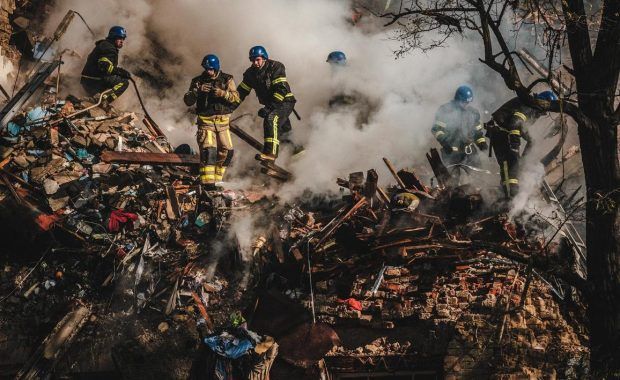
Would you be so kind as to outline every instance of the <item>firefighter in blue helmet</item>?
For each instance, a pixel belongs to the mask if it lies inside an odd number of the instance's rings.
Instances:
[[[442,155],[444,162],[447,166],[461,164],[465,165],[480,166],[480,160],[478,156],[478,150],[487,150],[487,144],[480,119],[480,112],[469,104],[473,101],[473,91],[469,86],[463,85],[457,88],[453,100],[441,106],[438,110],[431,130],[436,139],[442,147]],[[459,171],[455,171],[458,176]]]
[[[123,47],[127,34],[126,30],[121,26],[114,26],[110,29],[107,38],[96,42],[95,47],[89,55],[81,74],[81,84],[90,96],[109,90],[112,90],[103,96],[103,105],[105,106],[115,100],[127,89],[131,75],[128,71],[118,66],[119,54],[119,50]]]
[[[517,96],[502,105],[499,109],[492,114],[492,119],[485,125],[492,149],[499,165],[501,186],[507,198],[513,198],[519,191],[519,162],[521,157],[526,155],[532,149],[532,140],[526,128],[547,113],[521,101]],[[537,99],[547,101],[558,101],[557,96],[551,91],[546,91],[533,95]],[[527,144],[521,155],[521,144],[521,139],[525,140]]]
[[[280,143],[290,142],[288,135],[292,129],[289,116],[293,112],[296,100],[291,90],[286,74],[284,65],[280,62],[270,59],[266,50],[263,46],[253,46],[249,52],[249,59],[252,65],[243,73],[243,80],[238,87],[241,103],[254,88],[259,102],[263,106],[258,112],[258,116],[263,117],[264,139],[263,150],[260,155],[260,159],[274,162],[278,155]]]
[[[343,66],[346,65],[347,61],[346,54],[341,51],[334,51],[330,53],[329,54],[326,61],[327,62],[334,65],[339,65]]]
[[[197,140],[200,151],[200,181],[206,190],[214,190],[216,182],[221,182],[224,174],[232,159],[234,152],[229,128],[230,116],[240,102],[239,95],[234,82],[233,76],[221,71],[219,58],[213,54],[208,54],[203,58],[201,66],[204,70],[200,75],[192,79],[188,92],[184,96],[184,101],[187,106],[192,106],[196,103],[197,123],[198,128],[197,135]]]
[[[347,66],[347,58],[344,52],[340,51],[333,51],[328,54],[326,61],[332,69],[334,89],[334,93],[329,99],[329,109],[356,115],[356,126],[360,129],[367,124],[371,114],[377,109],[377,105],[372,102],[367,96],[355,90],[344,88],[339,82],[337,78],[341,77],[346,78],[352,74],[345,70]]]

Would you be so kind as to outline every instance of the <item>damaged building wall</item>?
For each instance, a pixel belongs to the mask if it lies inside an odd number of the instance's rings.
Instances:
[[[13,28],[10,22],[10,18],[15,10],[16,6],[15,4],[15,0],[2,0],[0,3],[0,41],[1,55],[11,60],[16,60],[17,56],[18,57],[14,48],[10,47],[9,43],[13,32]]]

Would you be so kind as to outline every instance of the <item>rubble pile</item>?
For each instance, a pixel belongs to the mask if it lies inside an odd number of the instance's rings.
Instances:
[[[67,311],[86,306],[93,318],[77,342],[88,345],[109,355],[111,346],[123,343],[123,331],[153,330],[165,335],[171,327],[191,325],[189,336],[198,341],[197,324],[207,333],[226,324],[231,312],[241,309],[251,293],[242,293],[236,284],[243,268],[234,237],[228,238],[228,217],[233,212],[260,206],[263,194],[256,191],[215,191],[199,200],[193,167],[137,165],[108,163],[101,160],[107,151],[169,153],[172,147],[146,123],[142,126],[136,114],[101,109],[93,99],[74,99],[57,101],[49,94],[40,105],[25,111],[11,121],[2,135],[0,171],[0,208],[4,216],[4,235],[30,236],[12,246],[8,243],[3,254],[4,267],[0,277],[2,340],[11,344],[29,342],[20,349],[4,348],[11,353],[1,364],[24,362],[29,356],[28,344],[36,344],[33,336],[48,333]],[[134,325],[132,315],[143,312],[147,327]],[[208,255],[216,249],[224,259],[214,260]]]
[[[349,180],[338,179],[338,184],[348,189],[338,212],[290,210],[288,220],[281,227],[284,249],[289,255],[278,258],[277,249],[271,252],[274,262],[295,263],[302,279],[296,283],[289,272],[282,291],[314,314],[317,322],[327,323],[335,329],[343,343],[326,354],[325,361],[328,368],[345,373],[384,370],[430,369],[448,376],[518,376],[577,378],[587,360],[587,334],[583,327],[583,316],[562,306],[562,287],[552,285],[529,265],[531,256],[543,257],[548,266],[559,265],[562,259],[538,234],[528,230],[527,225],[510,221],[497,207],[484,209],[479,191],[471,186],[427,188],[418,178],[413,170],[402,170],[394,175],[400,185],[384,191],[376,186],[377,178],[375,171],[369,171],[366,181],[362,173],[351,173]]]
[[[41,371],[41,360],[23,346],[56,341],[54,332],[70,330],[71,334],[57,346],[57,359],[65,352],[82,371],[113,367],[127,377],[142,375],[184,377],[192,371],[226,374],[255,370],[265,376],[289,364],[308,373],[325,372],[342,373],[420,370],[428,374],[488,376],[578,377],[588,354],[579,298],[572,299],[570,287],[555,277],[563,259],[557,244],[544,240],[534,219],[509,220],[502,203],[485,207],[480,190],[471,185],[457,185],[433,149],[428,156],[437,184],[432,188],[423,183],[412,168],[398,171],[384,159],[397,185],[382,190],[376,171],[357,172],[337,181],[343,192],[343,197],[301,199],[295,204],[283,204],[262,189],[228,190],[200,193],[192,161],[132,161],[142,153],[179,157],[154,127],[134,114],[100,109],[95,98],[57,100],[51,92],[40,105],[16,116],[2,133],[0,152],[1,210],[19,220],[4,231],[19,231],[22,221],[34,244],[19,257],[17,246],[9,250],[0,279],[2,339],[16,346],[2,364],[23,363],[22,373]],[[247,220],[254,244],[240,241],[234,224]],[[201,365],[192,364],[198,341],[210,346]],[[113,153],[123,157],[123,164],[106,159]],[[42,367],[52,372],[56,360]],[[90,351],[106,354],[93,360]],[[147,369],[138,363],[157,362]]]

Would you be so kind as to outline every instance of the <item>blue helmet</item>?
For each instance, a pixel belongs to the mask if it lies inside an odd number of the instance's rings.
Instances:
[[[216,55],[212,54],[207,54],[203,59],[201,65],[205,70],[214,69],[212,70],[219,71],[220,69],[220,64],[219,59]]]
[[[124,27],[120,26],[114,26],[110,28],[107,38],[110,39],[125,39],[127,36],[126,30]]]
[[[457,89],[454,96],[454,100],[469,103],[474,100],[473,99],[473,91],[469,86],[465,85],[460,85]]]
[[[268,54],[266,50],[263,46],[255,46],[250,49],[249,54],[249,58],[252,62],[256,57],[262,56],[264,59],[268,59]]]
[[[537,94],[535,94],[535,98],[537,99],[549,101],[557,101],[558,99],[557,95],[552,91],[548,90]]]
[[[345,65],[347,60],[346,55],[341,51],[334,51],[330,53],[329,54],[326,61],[327,62],[331,64],[344,65]]]

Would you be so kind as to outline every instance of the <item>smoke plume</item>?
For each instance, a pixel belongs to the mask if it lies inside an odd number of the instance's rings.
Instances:
[[[378,169],[381,185],[393,181],[380,158],[387,157],[398,167],[416,166],[429,181],[430,173],[424,154],[437,145],[430,131],[435,112],[440,105],[450,100],[459,85],[466,83],[475,88],[474,106],[480,109],[483,121],[488,121],[491,111],[511,97],[498,75],[479,62],[481,51],[476,39],[453,40],[448,48],[435,49],[425,54],[418,51],[396,60],[393,53],[398,47],[391,30],[381,27],[381,21],[367,17],[362,27],[350,24],[350,2],[323,0],[308,1],[294,0],[232,0],[224,2],[211,0],[186,0],[181,2],[138,0],[134,1],[104,0],[93,3],[74,0],[59,0],[46,28],[51,33],[67,10],[73,9],[81,13],[100,38],[104,38],[108,28],[113,25],[124,25],[128,31],[126,45],[121,52],[121,65],[135,73],[141,71],[161,75],[170,85],[163,88],[149,87],[147,80],[140,82],[141,90],[148,96],[147,106],[174,145],[188,143],[195,146],[194,118],[181,101],[192,77],[201,73],[200,61],[206,53],[219,55],[223,71],[232,74],[238,84],[249,63],[247,55],[249,47],[260,44],[266,47],[271,58],[286,64],[288,81],[298,101],[296,108],[302,116],[301,122],[292,118],[295,141],[304,145],[307,151],[300,157],[289,160],[290,152],[284,151],[280,163],[295,173],[295,180],[279,189],[279,195],[291,200],[305,190],[320,192],[333,188],[336,177],[373,168]],[[76,19],[63,39],[61,48],[76,50],[83,58],[67,57],[64,70],[75,73],[75,80],[94,41],[84,26]],[[355,114],[327,108],[330,97],[343,92],[359,92],[375,106],[366,124],[360,127]],[[255,166],[253,149],[234,137],[235,159],[227,180],[233,182],[247,174],[247,167]],[[232,117],[251,112],[251,117],[243,117],[238,124],[258,138],[262,137],[261,119],[255,116],[258,104],[252,93]],[[325,61],[329,51],[340,50],[347,54],[348,66],[335,73]],[[482,157],[483,165],[494,173],[483,180],[498,185],[497,166],[493,159]],[[117,108],[139,110],[130,88]]]

